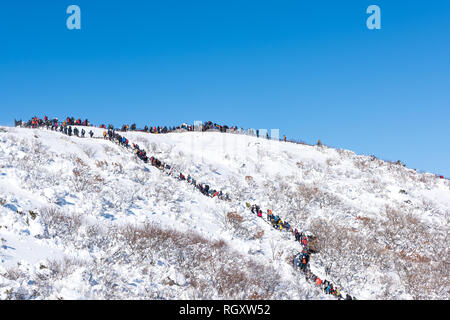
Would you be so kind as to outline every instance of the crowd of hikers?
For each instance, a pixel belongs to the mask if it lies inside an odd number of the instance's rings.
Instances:
[[[226,133],[237,133],[241,134],[254,135],[260,138],[260,131],[257,129],[243,129],[242,127],[234,126],[223,125],[215,123],[211,121],[205,121],[204,123],[200,123],[191,125],[184,123],[178,126],[149,126],[145,125],[143,129],[137,129],[135,122],[131,126],[127,124],[123,124],[120,130],[121,132],[134,131],[146,132],[156,134],[161,134],[174,132],[187,131],[214,131]],[[103,128],[114,129],[113,125],[108,125],[108,127],[103,124],[98,127]],[[264,137],[269,139],[269,135],[267,131]],[[283,136],[283,139],[279,139],[280,141],[282,140],[286,142],[286,136]],[[290,142],[299,143],[293,140],[289,140]]]
[[[62,122],[58,120],[58,118],[49,119],[46,115],[41,119],[37,117],[32,118],[26,122],[19,120],[14,120],[15,126],[18,127],[18,126],[27,128],[31,128],[46,127],[47,129],[51,128],[53,130],[58,130],[62,126],[91,126],[90,122],[86,119],[82,121],[80,118],[76,119],[73,117],[68,117],[64,120]]]
[[[109,129],[108,131],[104,131],[103,133],[103,137],[104,139],[108,139],[113,142],[115,142],[120,145],[124,147],[129,148],[130,147],[128,139],[122,136],[113,130]]]
[[[304,232],[292,227],[292,225],[286,220],[283,221],[278,215],[272,213],[272,209],[267,209],[266,214],[267,222],[271,224],[273,228],[290,233],[294,236],[295,241],[299,242],[302,250],[296,255],[294,256],[293,263],[294,267],[298,269],[304,273],[306,278],[322,288],[326,294],[330,294],[334,296],[338,299],[353,300],[357,299],[347,294],[344,296],[338,287],[333,285],[330,281],[321,279],[311,272],[309,265],[310,254],[316,253],[315,250],[308,247],[308,238],[313,239],[312,235],[307,236]],[[246,202],[247,208],[251,210],[251,212],[261,218],[263,218],[263,211],[259,205],[252,205]]]
[[[59,123],[57,118],[50,119],[46,116],[42,119],[35,117],[30,120],[26,122],[15,120],[15,126],[18,126],[28,128],[32,128],[45,127],[47,130],[58,131],[65,134],[69,136],[73,135],[82,138],[84,138],[86,134],[86,130],[83,128],[79,129],[75,126],[88,126],[89,124],[87,119],[83,121],[80,119],[68,118],[61,123]],[[94,133],[91,129],[88,134],[92,139]],[[71,128],[73,124],[74,128]]]
[[[181,130],[184,131],[210,131],[231,132],[235,132],[239,131],[238,126],[230,126],[217,124],[210,121],[207,121],[202,124],[192,125],[185,123],[178,126],[160,126],[162,125],[154,126],[149,126],[145,125],[143,129],[138,129],[134,122],[131,126],[124,123],[119,131],[125,132],[130,131],[136,131],[152,133],[158,134],[165,133],[176,132]],[[103,123],[99,128],[107,128]],[[107,129],[111,129],[114,127],[110,124]],[[242,128],[239,130],[244,131]]]
[[[167,174],[171,176],[175,177],[181,181],[185,181],[193,186],[197,189],[203,194],[212,198],[216,197],[222,200],[231,201],[231,200],[227,192],[224,194],[221,190],[217,190],[213,189],[207,184],[201,183],[197,183],[197,180],[193,178],[190,174],[187,176],[180,172],[178,173],[174,168],[167,164],[152,156],[150,157],[148,156],[146,151],[137,144],[132,143],[131,146],[132,150],[137,157],[145,163],[149,163],[153,166],[161,170]],[[126,148],[130,148],[129,140],[123,136],[111,129],[107,130],[109,131],[104,131],[103,134],[104,139],[107,139],[120,145]]]
[[[178,175],[179,180],[185,181],[190,184],[194,186],[197,189],[203,194],[212,198],[216,197],[222,200],[231,201],[230,197],[229,197],[228,193],[224,193],[220,190],[213,189],[207,184],[201,183],[197,183],[197,182],[190,174],[186,177],[183,173],[179,173],[179,177]]]

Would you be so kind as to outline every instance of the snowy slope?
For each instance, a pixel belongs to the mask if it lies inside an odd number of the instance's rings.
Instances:
[[[103,129],[93,128],[95,139],[72,137],[46,130],[2,127],[0,133],[0,298],[75,299],[189,299],[194,298],[229,299],[331,299],[291,267],[292,256],[299,251],[299,245],[287,234],[275,230],[247,210],[244,202],[256,203],[271,209],[295,226],[317,236],[316,247],[321,251],[311,257],[311,269],[360,299],[448,298],[448,288],[435,278],[448,279],[448,221],[450,210],[450,185],[448,180],[438,179],[430,174],[421,174],[401,166],[342,150],[259,139],[250,136],[212,132],[194,132],[159,134],[128,132],[123,135],[152,155],[200,181],[230,194],[232,202],[206,197],[192,187],[141,161],[128,150],[102,139]],[[243,228],[237,230],[226,221],[226,214],[235,211],[244,218]]]

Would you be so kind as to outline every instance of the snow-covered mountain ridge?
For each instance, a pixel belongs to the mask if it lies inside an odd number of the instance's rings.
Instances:
[[[132,153],[102,138],[103,129],[93,128],[95,139],[72,137],[50,130],[1,127],[0,137],[0,298],[75,299],[202,299],[331,299],[292,267],[292,258],[299,248],[288,234],[279,232],[248,211],[244,202],[256,203],[275,212],[295,226],[316,236],[314,245],[319,252],[311,257],[311,270],[361,299],[448,299],[448,221],[450,210],[450,182],[430,174],[420,173],[396,164],[342,150],[274,141],[243,135],[209,132],[194,132],[159,134],[128,132],[122,134],[177,170],[230,194],[231,202],[205,197],[191,186],[176,180],[150,165],[146,165]],[[244,220],[238,228],[225,218],[230,211],[241,215]]]

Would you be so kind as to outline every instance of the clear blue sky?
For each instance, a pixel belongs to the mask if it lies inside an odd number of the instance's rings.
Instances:
[[[35,115],[63,116],[70,115],[85,118],[96,124],[103,122],[118,125],[136,122],[139,128],[149,124],[173,125],[196,120],[206,120],[249,128],[277,128],[288,137],[314,143],[319,139],[331,146],[351,149],[358,153],[375,155],[387,160],[403,160],[409,167],[450,176],[450,0],[418,1],[300,1],[266,1],[220,0],[110,1],[83,0],[27,1],[3,1],[0,7],[0,125],[12,125],[14,118],[26,120]],[[81,7],[82,30],[72,32],[66,28],[66,9],[71,3]],[[366,7],[374,3],[381,7],[382,29],[371,31],[366,28]]]

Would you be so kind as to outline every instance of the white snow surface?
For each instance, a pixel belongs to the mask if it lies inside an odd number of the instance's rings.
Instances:
[[[332,299],[292,267],[291,260],[301,247],[289,234],[275,230],[262,219],[255,216],[245,207],[245,202],[260,204],[264,210],[269,208],[292,225],[317,237],[320,252],[311,256],[310,266],[314,273],[338,285],[344,292],[361,299],[449,299],[448,222],[450,210],[450,182],[428,173],[419,173],[406,167],[344,150],[275,141],[245,135],[214,132],[191,132],[160,134],[137,132],[120,133],[154,156],[179,171],[230,195],[232,202],[206,197],[192,186],[142,162],[132,152],[102,138],[104,130],[92,127],[95,139],[72,137],[51,130],[0,127],[0,299],[251,299],[253,292],[266,299]],[[253,290],[240,283],[241,290],[219,290],[214,278],[217,266],[206,266],[173,258],[191,254],[190,249],[167,245],[148,247],[139,252],[111,230],[127,226],[146,228],[149,224],[184,235],[196,233],[209,241],[202,250],[211,250],[212,243],[223,240],[231,258],[238,268],[273,268],[277,274],[266,273],[264,277],[271,278],[269,294],[256,284]],[[225,222],[228,212],[236,212],[244,218],[243,229],[237,230]],[[53,209],[68,218],[50,219],[46,212]],[[193,277],[204,284],[196,286]],[[263,230],[261,238],[254,236]],[[213,263],[228,263],[219,259]]]

